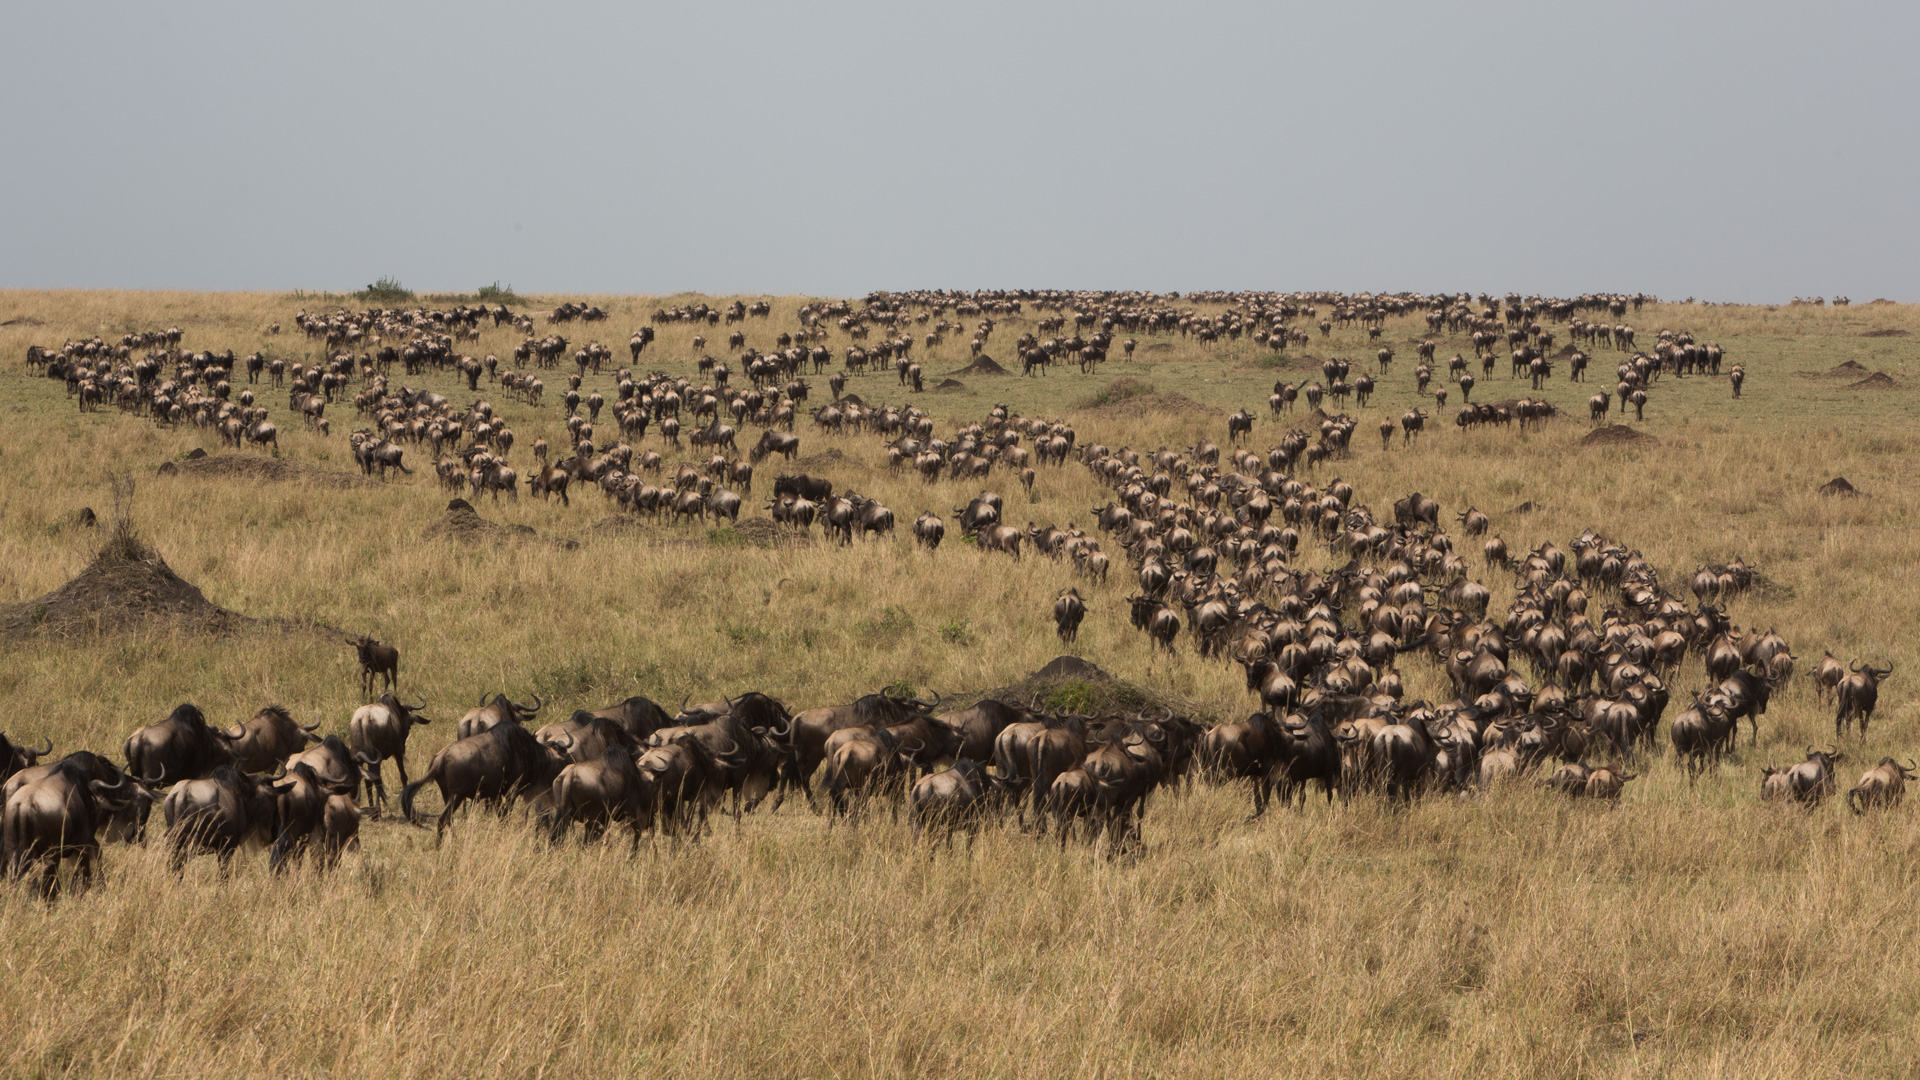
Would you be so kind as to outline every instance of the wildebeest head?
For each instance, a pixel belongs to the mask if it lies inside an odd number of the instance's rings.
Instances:
[[[7,739],[4,733],[0,733],[0,781],[5,779],[24,769],[33,767],[39,757],[50,753],[53,745],[48,737],[45,748],[37,750],[26,746],[17,746]]]

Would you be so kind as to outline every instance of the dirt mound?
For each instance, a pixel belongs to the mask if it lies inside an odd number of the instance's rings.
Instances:
[[[1595,429],[1579,440],[1579,446],[1609,446],[1632,445],[1656,446],[1660,443],[1656,437],[1628,426],[1615,424]]]
[[[831,447],[823,451],[798,458],[781,470],[783,472],[812,474],[816,470],[832,467],[844,467],[852,462],[840,449]]]
[[[1219,719],[1197,703],[1177,694],[1149,689],[1117,678],[1085,659],[1062,655],[1014,684],[975,693],[959,694],[948,699],[957,705],[992,699],[1027,707],[1037,702],[1040,708],[1089,715],[1144,712],[1170,708],[1178,715],[1211,721]]]
[[[951,372],[952,375],[1005,375],[1010,374],[1007,369],[1000,365],[988,355],[982,354],[973,360],[969,365]]]
[[[1867,338],[1889,338],[1910,336],[1911,332],[1905,329],[1893,328],[1883,328],[1864,332],[1859,336]]]
[[[856,393],[849,392],[842,395],[836,400],[836,403],[841,403],[865,406],[866,404],[862,398]]]
[[[1552,360],[1566,360],[1580,350],[1574,345],[1571,343],[1564,345],[1548,358]]]
[[[740,520],[731,526],[734,536],[747,543],[760,547],[770,547],[798,539],[794,529],[781,526],[770,518],[754,517]]]
[[[498,523],[482,518],[466,499],[456,498],[449,502],[445,515],[438,521],[427,526],[422,535],[429,539],[442,538],[463,543],[502,543],[521,540],[532,541],[540,539],[535,530],[526,525]],[[567,539],[554,539],[550,542],[567,549],[578,548],[578,542]]]
[[[1543,510],[1546,508],[1530,500],[1528,500],[1514,507],[1508,511],[1508,515],[1523,515]]]
[[[1869,369],[1855,361],[1847,361],[1829,370],[1826,375],[1830,377],[1838,377],[1859,378],[1867,374]]]
[[[1888,375],[1884,372],[1875,372],[1868,377],[1857,382],[1851,383],[1848,388],[1852,390],[1890,390],[1899,388],[1898,384]]]
[[[1834,497],[1854,497],[1862,494],[1850,482],[1843,477],[1836,477],[1816,489],[1820,495]]]
[[[965,389],[965,384],[956,379],[947,378],[934,385],[933,390],[937,392],[944,391],[956,391]]]
[[[159,554],[135,540],[116,536],[78,576],[56,590],[27,603],[0,608],[0,634],[11,637],[45,634],[64,636],[144,630],[174,630],[206,634],[224,634],[243,629],[254,621],[212,603],[205,598],[200,589],[176,575]]]
[[[375,482],[366,477],[324,469],[289,459],[243,454],[193,455],[175,465],[175,472],[183,475],[265,482],[305,482],[320,486],[345,489],[367,486]]]
[[[1210,408],[1179,393],[1161,393],[1150,384],[1131,377],[1122,377],[1112,381],[1098,393],[1078,405],[1078,409],[1098,413],[1105,417],[1144,417],[1189,415],[1217,418],[1220,410]]]

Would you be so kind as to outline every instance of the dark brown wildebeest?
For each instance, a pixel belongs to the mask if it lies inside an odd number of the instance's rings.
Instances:
[[[1821,700],[1826,700],[1836,689],[1848,674],[1844,665],[1828,651],[1823,658],[1809,673],[1815,685],[1817,694]]]
[[[1830,745],[1828,752],[1816,751],[1809,747],[1806,760],[1784,770],[1787,797],[1810,808],[1815,807],[1826,797],[1832,794],[1835,788],[1834,769],[1846,757]],[[1766,788],[1763,782],[1763,798],[1766,797]]]
[[[436,754],[421,779],[402,788],[401,810],[410,823],[420,824],[412,808],[418,789],[430,782],[437,785],[445,805],[436,825],[436,842],[442,836],[454,813],[468,801],[477,800],[504,809],[512,800],[529,793],[545,791],[568,761],[557,749],[541,744],[518,720],[502,722],[477,733],[457,739]]]
[[[430,720],[419,712],[426,704],[406,705],[389,691],[375,703],[357,708],[349,721],[349,743],[353,757],[367,765],[365,780],[369,801],[378,810],[384,808],[387,797],[380,762],[390,759],[395,761],[402,788],[408,783],[405,759],[407,742],[412,726],[428,724]]]
[[[561,844],[572,820],[581,820],[586,841],[595,842],[610,824],[625,823],[631,831],[633,847],[637,849],[640,833],[651,825],[653,808],[652,773],[641,772],[629,747],[614,743],[596,760],[574,762],[563,768],[552,784],[554,820],[548,836],[551,843]]]
[[[58,864],[68,858],[75,860],[74,890],[83,892],[94,880],[100,851],[97,833],[113,813],[129,807],[141,789],[123,774],[118,784],[108,784],[95,777],[89,762],[75,755],[46,767],[46,774],[19,786],[6,801],[4,813],[0,815],[0,850],[9,880],[18,880],[37,865],[43,868],[38,891],[48,901],[56,895]]]
[[[612,746],[623,746],[631,753],[639,753],[641,743],[614,719],[596,716],[585,710],[576,710],[568,719],[541,727],[534,735],[539,741],[559,749],[574,763],[593,761],[603,757]]]
[[[790,744],[793,720],[783,704],[763,693],[750,692],[739,697],[686,709],[685,702],[674,726],[659,729],[648,739],[649,745],[661,745],[690,732],[704,744],[721,788],[732,795],[732,812],[738,822],[740,815],[752,810],[770,793],[778,789],[784,795],[783,774],[789,769],[791,756]]]
[[[1858,785],[1847,793],[1847,803],[1854,813],[1861,814],[1870,808],[1895,808],[1903,802],[1905,782],[1917,779],[1914,770],[1918,767],[1911,760],[1907,766],[1900,766],[1893,757],[1883,757],[1877,766],[1862,775]]]
[[[285,708],[276,704],[269,704],[244,723],[215,733],[226,742],[235,759],[236,767],[246,772],[265,772],[273,770],[284,759],[310,743],[320,742],[322,738],[312,733],[320,726],[317,721],[311,726],[298,725]]]
[[[1059,595],[1053,607],[1053,617],[1056,624],[1057,633],[1063,642],[1070,645],[1077,639],[1078,629],[1087,612],[1086,606],[1076,589],[1071,587]]]
[[[956,760],[965,759],[985,764],[993,759],[995,740],[1006,727],[1027,719],[1026,714],[1017,707],[994,699],[983,699],[970,708],[939,715],[934,719],[956,733],[958,740],[953,750]]]
[[[283,778],[270,786],[274,794],[274,840],[269,857],[269,869],[276,873],[283,872],[289,860],[304,854],[316,839],[324,842],[328,807],[332,797],[349,797],[358,780],[357,770],[352,785],[329,783],[307,762],[301,761],[291,767]]]
[[[138,781],[149,784],[168,783],[205,776],[216,768],[233,764],[234,756],[224,740],[207,724],[201,711],[191,703],[179,705],[165,721],[138,729],[125,741],[124,752],[129,772]]]
[[[1277,753],[1278,734],[1269,713],[1251,713],[1245,721],[1218,723],[1201,735],[1196,756],[1202,774],[1218,780],[1248,779],[1253,782],[1254,811],[1249,819],[1265,814],[1270,788],[1268,777]]]
[[[347,639],[347,643],[355,648],[362,668],[363,697],[371,698],[375,675],[382,677],[386,690],[397,690],[398,650],[393,646],[381,643],[365,635],[355,639]]]
[[[829,804],[828,819],[830,828],[837,817],[852,817],[854,797],[866,798],[884,793],[898,781],[904,781],[912,772],[912,754],[921,747],[890,729],[861,726],[839,730],[828,740],[823,781]]]
[[[53,745],[50,738],[46,739],[46,748],[38,750],[13,744],[4,734],[0,732],[0,782],[23,769],[33,767],[39,758],[52,752]]]
[[[671,724],[671,716],[658,704],[643,696],[635,695],[617,704],[593,711],[591,715],[612,720],[618,724],[637,742],[643,742],[658,730]]]
[[[916,544],[926,547],[929,551],[936,550],[944,538],[944,524],[939,516],[931,512],[923,512],[915,520],[912,529]]]
[[[483,692],[478,706],[468,711],[456,725],[456,739],[463,739],[482,733],[502,723],[511,722],[522,724],[528,723],[544,704],[539,695],[534,695],[534,703],[530,706],[508,700],[503,693],[495,693],[490,702]]]
[[[714,757],[697,733],[683,730],[648,749],[635,764],[652,799],[651,813],[654,821],[666,834],[675,835],[696,813],[695,838],[703,831],[709,810],[727,787],[721,773],[724,765]]]
[[[1836,736],[1843,734],[1849,723],[1857,718],[1861,735],[1865,737],[1876,705],[1879,684],[1891,674],[1892,667],[1876,668],[1869,664],[1863,667],[1857,664],[1848,666],[1851,673],[1835,688],[1838,705],[1836,716]]]
[[[971,843],[994,783],[980,762],[964,757],[957,760],[951,768],[922,778],[913,785],[908,794],[908,810],[910,829],[917,840],[926,829],[942,829],[949,848],[955,828],[965,829]]]
[[[273,842],[277,795],[268,779],[242,773],[228,765],[221,765],[203,776],[176,783],[163,802],[163,813],[166,820],[170,870],[181,873],[189,856],[210,852],[219,858],[223,875],[230,865],[233,853],[251,836],[265,843]]]

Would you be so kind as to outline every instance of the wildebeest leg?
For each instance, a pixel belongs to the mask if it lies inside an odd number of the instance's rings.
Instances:
[[[457,795],[448,801],[437,821],[436,832],[436,847],[440,844],[453,814],[458,809],[468,801],[468,797],[464,795]]]

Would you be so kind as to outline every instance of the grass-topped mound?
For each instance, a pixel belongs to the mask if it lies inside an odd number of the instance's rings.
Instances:
[[[12,638],[38,635],[73,636],[149,630],[171,630],[207,634],[227,634],[251,624],[253,620],[209,602],[199,588],[176,574],[158,552],[144,544],[122,517],[117,521],[106,543],[82,572],[62,586],[34,600],[0,609],[0,633]]]
[[[1025,707],[1034,705],[1047,710],[1092,715],[1141,712],[1169,708],[1179,715],[1210,722],[1219,719],[1203,706],[1171,690],[1154,690],[1116,677],[1088,660],[1062,655],[1017,682],[1002,687],[956,696],[954,702],[993,699]]]

